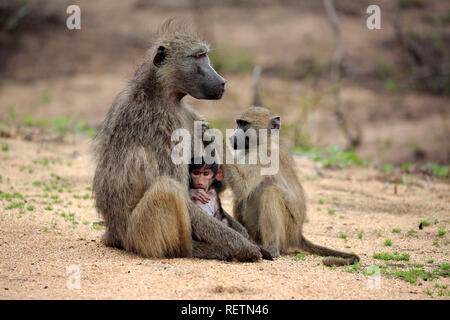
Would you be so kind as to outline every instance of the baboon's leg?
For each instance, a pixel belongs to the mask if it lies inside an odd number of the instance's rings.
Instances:
[[[229,261],[232,259],[231,253],[225,248],[223,246],[211,244],[205,242],[201,242],[193,240],[192,245],[193,248],[192,253],[192,257],[196,258],[207,259],[213,259]]]
[[[225,247],[231,253],[233,257],[240,261],[256,261],[263,257],[262,256],[259,247],[252,243],[241,235],[241,234],[225,225],[224,223],[206,214],[191,201],[187,199],[187,207],[188,205],[191,221],[192,231],[199,235],[204,240],[209,243]]]
[[[143,256],[150,257],[174,257],[191,256],[192,252],[192,235],[189,214],[186,205],[185,192],[179,183],[168,177],[157,177],[155,182],[145,193],[133,211],[128,222],[127,239],[128,250],[132,250]]]
[[[283,202],[280,190],[274,186],[270,186],[263,190],[259,203],[259,219],[258,223],[259,227],[262,247],[270,253],[272,257],[276,257],[280,255],[280,250],[284,247],[285,239],[285,225],[283,222],[283,215],[285,214],[286,208]]]

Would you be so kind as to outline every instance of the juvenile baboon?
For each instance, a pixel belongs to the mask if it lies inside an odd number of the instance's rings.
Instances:
[[[208,45],[184,28],[169,22],[164,25],[131,82],[116,98],[104,121],[95,141],[95,153],[97,165],[93,183],[93,190],[98,210],[105,220],[106,230],[103,236],[104,243],[109,246],[120,247],[146,257],[191,257],[225,259],[235,258],[240,261],[256,261],[262,257],[259,247],[252,243],[243,236],[212,217],[205,214],[191,201],[188,193],[189,177],[187,164],[175,165],[171,158],[172,147],[176,143],[171,141],[173,131],[180,128],[188,129],[193,138],[194,121],[202,119],[192,108],[180,100],[188,94],[198,99],[221,99],[226,81],[210,66],[207,54],[209,49]],[[192,232],[198,233],[205,242],[192,241]]]
[[[245,226],[251,238],[274,257],[286,252],[290,248],[299,248],[307,252],[324,256],[343,257],[323,259],[325,265],[337,265],[352,264],[360,260],[356,255],[337,251],[314,244],[303,237],[302,228],[306,214],[306,204],[303,188],[295,173],[293,160],[290,155],[271,143],[270,129],[280,129],[280,117],[272,116],[268,109],[260,107],[250,107],[237,118],[237,128],[230,138],[231,144],[237,153],[245,154],[248,160],[251,153],[259,154],[260,149],[266,150],[279,153],[279,169],[277,174],[263,176],[260,171],[263,166],[259,161],[255,164],[229,164],[223,166],[226,181],[233,191],[234,197],[233,215]],[[257,131],[267,129],[267,139],[255,139],[256,145],[251,145],[248,133],[251,128]],[[244,142],[239,144],[239,140]]]

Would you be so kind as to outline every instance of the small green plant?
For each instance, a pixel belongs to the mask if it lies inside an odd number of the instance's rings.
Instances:
[[[382,170],[383,172],[388,173],[392,171],[393,170],[393,166],[392,164],[388,164],[384,166],[383,165]]]
[[[334,214],[336,210],[331,208],[328,208],[328,214],[333,215]]]
[[[387,253],[374,253],[373,256],[374,259],[388,260],[403,261],[409,261],[410,257],[410,255],[405,253],[401,254],[397,253],[399,252],[394,252],[393,254]]]
[[[295,260],[297,261],[304,260],[306,255],[302,253],[298,253],[300,254],[296,254],[294,257],[294,261]]]
[[[377,232],[377,237],[381,237],[383,235],[379,232]]]
[[[349,273],[358,273],[356,272],[360,271],[360,267],[359,263],[355,263],[354,265],[346,267],[346,268],[343,269]]]
[[[428,295],[431,296],[432,296],[433,293],[428,289],[424,292]]]
[[[444,263],[441,265],[433,271],[433,273],[439,276],[443,276],[446,277],[450,276],[450,264],[448,263]]]
[[[324,203],[323,199],[319,199],[318,202],[320,204],[324,204]]]
[[[347,237],[347,235],[343,233],[342,233],[338,235],[339,238],[346,239]]]
[[[300,147],[293,147],[294,152],[298,153],[312,159],[316,162],[320,162],[324,168],[344,168],[350,166],[357,166],[364,167],[368,165],[368,161],[359,158],[354,150],[347,151],[343,150],[338,147],[329,147],[325,149],[308,149]]]
[[[9,150],[9,145],[7,144],[2,144],[1,149],[1,150],[5,152]]]
[[[5,207],[5,209],[9,210],[18,208],[22,208],[24,207],[24,203],[22,202],[13,202],[13,203]]]
[[[28,205],[30,206],[27,206],[27,210],[30,211],[34,211],[35,209],[36,208],[32,205]]]
[[[440,178],[447,178],[449,173],[449,167],[447,166],[440,166],[436,164],[431,164],[430,166],[432,171],[434,175]]]
[[[415,230],[411,228],[408,232],[408,235],[410,235],[418,232],[416,231]]]
[[[94,228],[92,229],[98,230],[102,230],[104,228],[102,224],[103,223],[97,222],[93,222],[92,227]]]
[[[392,246],[392,242],[391,239],[387,239],[384,243],[385,246]]]
[[[421,222],[422,226],[425,227],[430,226],[431,223],[428,221],[425,220]]]
[[[413,169],[414,167],[415,166],[411,163],[403,163],[401,167],[402,171],[408,171]]]
[[[397,81],[391,78],[388,78],[383,81],[383,86],[386,91],[393,93],[397,91],[398,89],[398,85]]]
[[[40,97],[40,101],[43,103],[49,103],[52,99],[52,95],[47,91],[46,91],[42,93]]]
[[[442,229],[439,229],[438,234],[440,236],[444,236],[446,233],[446,231]]]
[[[363,235],[363,233],[361,232],[359,233],[358,234],[358,238],[361,239],[362,239]]]
[[[437,247],[439,247],[439,242],[437,241],[433,241],[433,245]]]
[[[401,231],[402,230],[398,228],[394,228],[392,231],[392,233],[400,233]]]
[[[434,259],[430,259],[426,262],[430,264],[433,263],[434,263]]]

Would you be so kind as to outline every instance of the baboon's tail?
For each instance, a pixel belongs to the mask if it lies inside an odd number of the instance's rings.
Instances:
[[[338,251],[317,245],[308,240],[301,234],[300,244],[300,248],[310,253],[315,254],[322,256],[328,257],[323,260],[323,264],[327,266],[331,266],[333,265],[340,266],[357,263],[360,259],[357,255]]]
[[[253,101],[253,106],[258,106],[262,107],[262,101],[260,95],[260,86],[261,68],[260,66],[256,66],[253,71],[253,83],[254,89],[253,87],[254,92]]]

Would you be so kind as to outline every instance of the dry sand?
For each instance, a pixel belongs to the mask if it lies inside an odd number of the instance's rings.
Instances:
[[[332,269],[321,265],[321,258],[308,255],[302,260],[295,260],[293,253],[274,260],[251,263],[225,262],[194,259],[145,259],[123,251],[105,247],[100,241],[102,231],[94,228],[92,223],[100,221],[95,209],[90,189],[93,171],[89,140],[77,138],[70,143],[42,143],[0,138],[0,145],[9,145],[9,150],[0,152],[0,189],[4,194],[17,192],[25,198],[24,208],[6,209],[11,203],[22,202],[18,195],[10,202],[0,197],[0,299],[427,299],[449,299],[449,291],[437,289],[435,285],[450,285],[446,277],[427,282],[421,280],[415,285],[401,279],[381,277],[379,289],[370,289],[367,284],[372,279],[360,272],[350,273],[343,268]],[[407,184],[396,185],[380,181],[378,170],[357,168],[340,170],[318,169],[316,163],[304,158],[296,158],[298,172],[308,196],[308,221],[304,228],[306,236],[316,243],[360,254],[363,267],[384,262],[371,258],[375,252],[398,252],[411,254],[410,262],[423,263],[428,271],[448,261],[448,250],[450,210],[450,186],[447,181],[432,181],[410,177]],[[80,289],[68,289],[67,268],[72,265],[80,266]],[[231,211],[231,196],[227,190],[223,201],[225,208]],[[418,225],[421,220],[429,220],[432,224],[420,231]],[[384,246],[385,239],[392,239],[392,247]],[[409,268],[404,262],[397,262],[399,268]],[[437,235],[440,228],[448,232],[443,236]],[[401,233],[392,233],[393,228],[401,228]],[[338,237],[342,232],[348,236],[346,240]],[[426,290],[432,291],[432,296],[425,294]],[[409,229],[414,229],[416,233],[408,234]],[[360,232],[364,233],[362,239],[357,238]],[[336,210],[329,215],[328,208]]]

